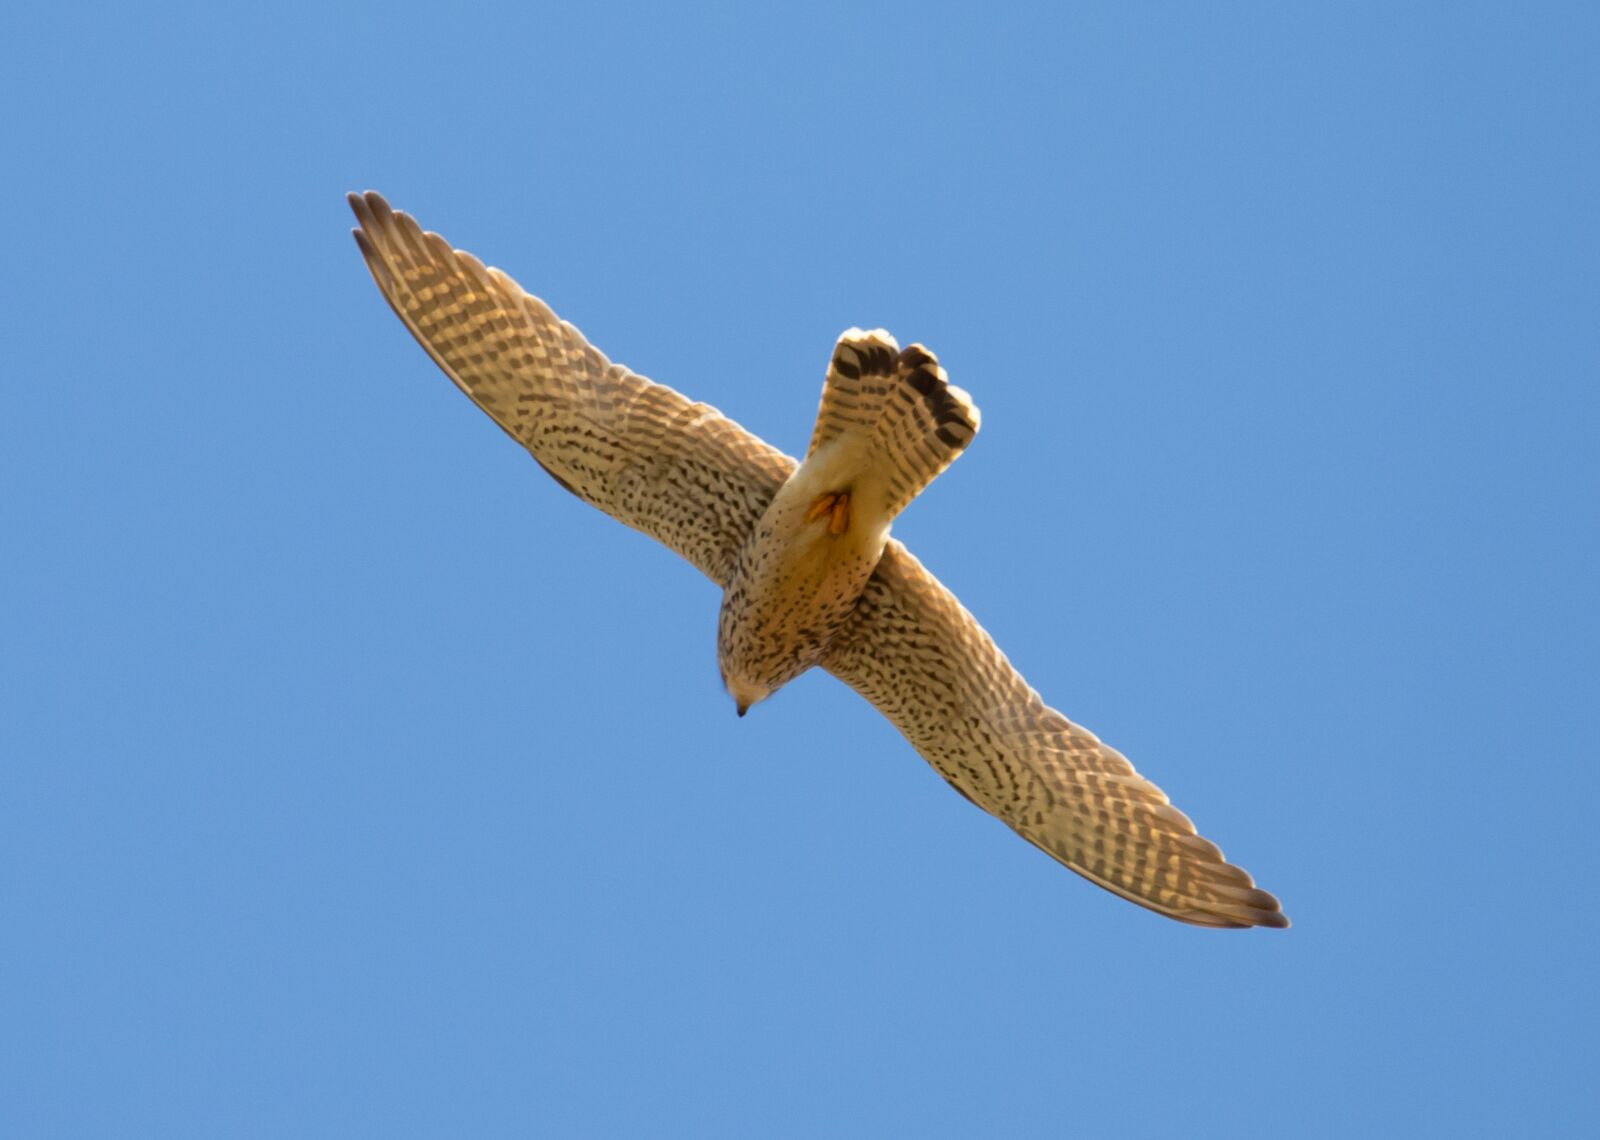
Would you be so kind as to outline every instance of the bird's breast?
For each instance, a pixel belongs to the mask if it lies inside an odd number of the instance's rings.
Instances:
[[[745,543],[725,593],[719,627],[719,658],[725,678],[745,680],[773,690],[817,662],[855,605],[882,556],[889,528],[874,515],[874,494],[846,482],[834,487],[826,477],[815,478],[803,468],[781,489]]]

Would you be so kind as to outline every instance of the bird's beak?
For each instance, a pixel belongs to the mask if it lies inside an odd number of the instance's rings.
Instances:
[[[737,715],[742,718],[746,715],[750,706],[748,703],[738,703],[736,707],[737,709]]]

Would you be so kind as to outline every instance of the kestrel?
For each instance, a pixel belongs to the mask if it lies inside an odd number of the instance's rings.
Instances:
[[[485,266],[370,192],[348,198],[360,225],[353,233],[375,281],[396,314],[450,379],[569,492],[678,552],[724,589],[718,629],[718,666],[740,715],[803,671],[819,665],[872,702],[956,791],[1081,876],[1137,904],[1180,921],[1208,927],[1288,926],[1277,900],[1237,867],[1120,754],[1043,702],[960,603],[889,531],[893,518],[964,450],[979,430],[979,412],[920,344],[903,349],[884,330],[844,332],[833,351],[807,456],[799,463],[702,403],[616,365],[503,272]]]

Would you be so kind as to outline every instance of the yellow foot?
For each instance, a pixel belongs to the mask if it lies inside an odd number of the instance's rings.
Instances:
[[[808,510],[803,521],[808,523],[815,521],[829,514],[833,509],[838,498],[836,494],[824,494],[817,499]]]
[[[828,532],[834,536],[842,536],[850,527],[850,493],[846,492],[823,494],[811,505],[805,516],[805,521],[809,523],[828,517]]]
[[[832,507],[829,529],[829,533],[834,536],[841,536],[848,530],[850,523],[850,496],[847,491],[838,495]]]

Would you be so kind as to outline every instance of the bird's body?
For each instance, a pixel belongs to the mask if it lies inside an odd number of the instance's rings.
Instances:
[[[848,330],[834,349],[808,454],[799,464],[702,404],[610,363],[576,331],[505,275],[456,250],[371,193],[351,196],[360,248],[386,300],[446,374],[568,491],[678,551],[725,589],[718,625],[719,666],[740,713],[815,664],[840,678],[881,710],[955,790],[1075,871],[1121,896],[1180,921],[1214,927],[1287,926],[1276,898],[1260,890],[1119,754],[1042,702],[961,604],[888,533],[893,518],[961,453],[979,429],[978,411],[920,344],[901,351],[887,332]]]
[[[818,662],[859,600],[883,554],[894,515],[956,457],[978,431],[979,414],[965,393],[951,386],[932,354],[917,344],[902,352],[887,331],[850,329],[839,340],[826,378],[817,428],[807,457],[779,489],[741,546],[719,618],[719,666],[741,712]]]
[[[804,462],[782,485],[740,549],[733,576],[725,590],[718,620],[718,658],[723,681],[742,712],[817,663],[854,607],[883,554],[890,522],[881,509],[868,509],[869,497],[860,486],[860,471],[846,454],[833,453]],[[849,492],[849,506],[836,513],[827,497]]]

